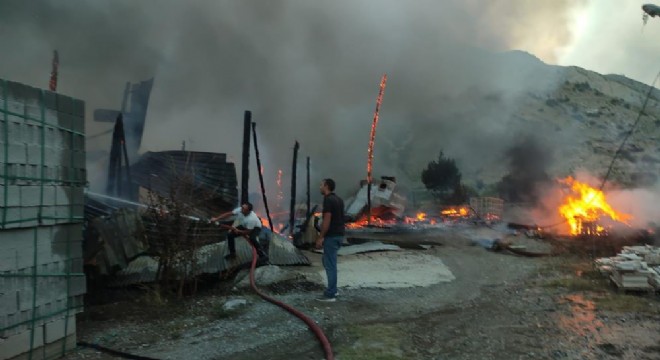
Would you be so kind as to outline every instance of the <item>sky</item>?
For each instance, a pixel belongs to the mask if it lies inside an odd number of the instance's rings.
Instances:
[[[91,122],[91,112],[99,108],[119,108],[124,84],[155,77],[142,151],[179,149],[184,140],[188,150],[226,152],[231,160],[239,161],[243,112],[250,109],[258,126],[266,184],[274,184],[277,170],[282,169],[287,183],[293,142],[301,142],[300,158],[312,157],[312,181],[334,176],[345,190],[364,178],[370,127],[381,74],[388,73],[376,143],[374,171],[384,175],[400,174],[412,156],[430,162],[441,149],[463,164],[487,163],[506,151],[503,145],[511,141],[506,116],[515,110],[515,95],[497,116],[477,109],[454,109],[451,104],[475,92],[515,94],[533,85],[529,79],[496,62],[498,52],[521,49],[549,64],[575,65],[603,73],[617,73],[648,83],[660,69],[660,19],[652,19],[642,28],[641,0],[448,0],[444,1],[346,0],[315,2],[304,0],[181,1],[167,0],[91,0],[83,2],[3,0],[0,4],[0,78],[47,88],[52,50],[57,49],[60,55],[59,92],[86,100],[88,135],[106,131],[110,125]],[[89,152],[109,149],[110,136],[101,136],[87,142]],[[90,182],[100,183],[106,163],[89,164]],[[416,174],[401,174],[413,181]]]
[[[571,18],[569,27],[572,37],[570,42],[556,53],[556,63],[560,65],[574,65],[605,74],[621,74],[636,80],[650,84],[660,70],[660,18],[649,18],[645,27],[642,18],[641,6],[650,1],[620,0],[593,0],[576,7],[569,12]]]

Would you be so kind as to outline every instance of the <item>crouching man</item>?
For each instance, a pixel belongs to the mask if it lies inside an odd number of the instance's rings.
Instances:
[[[253,205],[247,201],[238,208],[231,212],[220,215],[211,219],[211,221],[216,221],[232,214],[236,216],[234,223],[230,228],[227,237],[229,253],[224,258],[228,260],[236,259],[235,240],[238,237],[246,237],[255,248],[259,257],[258,262],[261,263],[268,263],[268,257],[259,243],[258,237],[261,231],[262,225],[261,221],[253,210]]]

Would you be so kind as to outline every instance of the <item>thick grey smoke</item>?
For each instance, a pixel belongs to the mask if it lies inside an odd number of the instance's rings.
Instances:
[[[523,202],[533,206],[537,205],[542,196],[542,190],[548,186],[552,181],[548,173],[553,160],[551,150],[544,146],[542,140],[531,137],[527,137],[521,139],[506,151],[507,161],[508,159],[509,172],[498,185],[498,189],[503,199],[510,202],[518,203]]]
[[[568,12],[580,2],[551,0],[543,1],[402,1],[350,0],[311,2],[303,0],[181,1],[168,0],[136,1],[127,0],[75,2],[10,0],[0,2],[0,77],[46,88],[52,50],[59,49],[61,65],[59,91],[86,100],[88,115],[96,108],[119,108],[124,83],[156,76],[142,150],[179,149],[184,139],[189,150],[224,152],[239,161],[243,110],[251,110],[258,127],[267,183],[273,197],[277,168],[283,169],[287,183],[293,142],[297,139],[301,144],[300,159],[312,156],[314,184],[323,177],[338,178],[340,192],[347,193],[365,174],[368,136],[381,74],[389,74],[376,141],[374,172],[418,182],[420,169],[442,148],[449,157],[455,157],[466,173],[479,174],[491,161],[499,161],[510,139],[509,116],[515,107],[517,97],[532,87],[547,89],[553,84],[535,80],[495,52],[520,47],[553,62],[556,50],[570,41]],[[109,136],[96,138],[88,149],[109,149]],[[95,134],[111,126],[88,121],[88,133]]]

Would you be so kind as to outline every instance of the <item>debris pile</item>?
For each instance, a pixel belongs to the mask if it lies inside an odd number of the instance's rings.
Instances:
[[[660,248],[647,245],[643,246],[625,246],[617,256],[606,258],[600,258],[595,261],[596,265],[601,273],[607,274],[612,282],[621,290],[645,290],[649,291],[654,290],[660,290]]]
[[[371,213],[372,219],[391,220],[403,217],[407,202],[405,196],[401,191],[400,187],[397,187],[397,183],[395,177],[382,176],[380,182],[373,182],[371,192],[368,188],[368,182],[364,181],[360,182],[360,188],[354,196],[347,199],[346,204],[346,214],[349,218],[354,219],[358,222],[362,220],[367,221],[367,208],[369,196],[371,199]],[[370,191],[370,196],[367,195]]]

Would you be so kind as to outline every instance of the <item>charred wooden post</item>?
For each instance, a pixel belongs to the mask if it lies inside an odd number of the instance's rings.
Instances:
[[[126,181],[128,190],[130,190],[130,183],[131,183],[129,167],[129,161],[126,146],[126,142],[123,121],[123,117],[122,113],[119,113],[116,120],[113,135],[110,154],[109,165],[108,178],[106,186],[106,193],[109,195],[123,196],[123,183]],[[122,179],[122,156],[126,167],[126,180]]]
[[[368,150],[367,173],[367,220],[369,225],[371,222],[371,198],[372,176],[373,155],[373,151],[375,139],[377,125],[379,120],[379,113],[386,84],[387,79],[387,75],[384,73],[381,79],[379,93],[377,98],[376,107],[372,123],[369,143]]]
[[[297,159],[299,147],[299,144],[296,140],[294,147],[292,168],[291,183],[291,196],[290,211],[289,228],[289,232],[292,236],[294,231],[295,213],[296,191],[296,179]]]
[[[121,143],[124,160],[125,165],[126,179],[126,191],[129,197],[133,199],[133,195],[131,189],[131,183],[132,185],[130,170],[130,165],[127,151],[125,133],[122,125],[121,138]],[[122,181],[120,178],[120,182]]]
[[[252,129],[255,155],[259,177],[260,184],[261,188],[262,197],[269,225],[271,232],[274,232],[273,223],[270,214],[265,188],[263,177],[263,170],[260,159],[260,155],[258,147],[256,131],[256,123],[252,121]]]
[[[370,225],[371,225],[371,216],[372,218],[371,211],[371,191],[372,185],[371,180],[368,180],[367,189],[367,224]]]
[[[311,208],[311,202],[310,181],[310,158],[309,155],[306,159],[306,179],[307,185],[306,194],[307,200],[306,204],[307,208],[307,218],[308,218],[312,215]]]
[[[127,111],[128,100],[130,93],[131,83],[126,81],[124,93],[122,99],[121,111],[122,113],[126,113]]]
[[[118,149],[116,145],[116,140],[118,136],[118,128],[121,117],[121,114],[119,114],[116,120],[113,132],[110,152],[109,156],[109,160],[108,175],[106,185],[106,194],[111,195],[115,195],[116,186],[117,170],[117,159],[121,159],[117,153]]]
[[[244,116],[244,127],[242,157],[242,164],[241,187],[241,196],[240,198],[241,204],[248,202],[248,191],[249,169],[250,136],[251,128],[251,111],[245,111]]]

